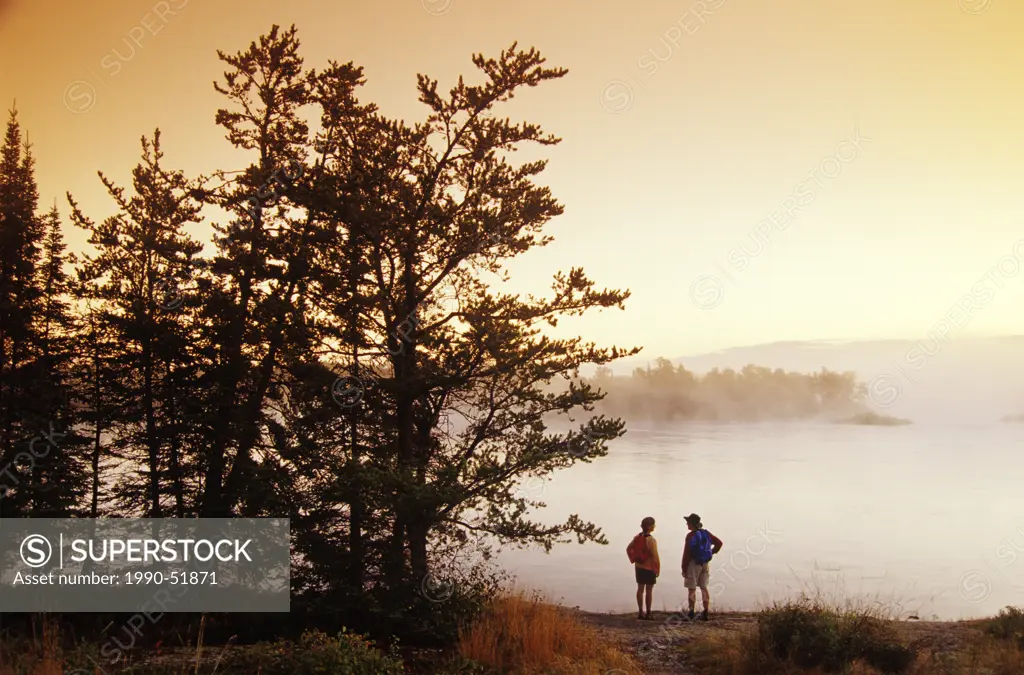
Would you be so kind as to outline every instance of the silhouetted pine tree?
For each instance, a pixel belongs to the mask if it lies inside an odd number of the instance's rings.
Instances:
[[[71,514],[79,497],[84,476],[76,453],[81,441],[75,434],[75,413],[72,405],[71,374],[73,319],[70,313],[63,243],[58,212],[54,208],[45,218],[37,215],[38,191],[34,175],[34,161],[29,144],[23,141],[15,110],[11,112],[0,160],[0,495],[0,513],[3,517],[26,516],[49,517]]]
[[[524,298],[492,291],[491,282],[503,278],[505,261],[551,240],[540,233],[546,222],[563,211],[546,188],[533,183],[546,162],[510,163],[508,154],[528,144],[552,145],[559,141],[533,124],[516,124],[497,115],[498,108],[522,89],[564,76],[564,69],[548,69],[537,51],[511,48],[495,59],[474,56],[485,83],[471,86],[461,78],[446,96],[438,92],[438,81],[419,76],[419,98],[428,108],[427,120],[413,126],[381,117],[357,150],[371,184],[359,210],[343,216],[367,235],[375,263],[369,304],[391,376],[382,385],[394,398],[395,484],[389,578],[397,587],[410,572],[416,584],[428,573],[429,544],[460,540],[479,532],[507,542],[551,544],[571,535],[581,540],[603,541],[599,528],[572,515],[561,525],[545,526],[525,515],[536,502],[516,491],[519,481],[604,455],[607,441],[623,433],[620,420],[595,419],[564,435],[546,429],[552,416],[567,416],[576,409],[588,410],[601,396],[585,384],[555,394],[545,390],[552,380],[571,378],[584,363],[604,364],[632,352],[599,348],[580,339],[553,339],[542,334],[541,326],[594,309],[621,306],[629,292],[596,289],[580,268],[554,275],[552,298]],[[444,418],[461,419],[462,430],[446,430]]]
[[[31,514],[35,517],[57,517],[79,512],[87,482],[88,472],[84,455],[89,440],[81,434],[79,376],[75,368],[79,353],[79,335],[77,322],[71,307],[73,296],[70,279],[66,269],[69,263],[63,238],[60,216],[55,205],[44,219],[45,237],[37,279],[39,303],[33,319],[35,348],[33,399],[37,408],[36,417],[40,437],[36,437],[35,468],[32,485],[34,494]]]
[[[38,300],[35,273],[41,253],[43,232],[40,220],[36,216],[38,194],[34,179],[32,156],[24,145],[16,110],[11,110],[0,158],[0,487],[4,498],[0,503],[0,516],[11,517],[27,510],[28,500],[24,490],[20,488],[26,478],[23,467],[16,465],[15,458],[21,452],[27,450],[21,443],[30,429],[26,424],[25,407],[29,404],[30,394],[25,369],[32,358],[32,310]]]
[[[356,89],[364,84],[362,68],[332,62],[326,70],[311,75],[314,101],[320,108],[321,129],[313,148],[318,154],[308,198],[333,226],[321,231],[321,237],[331,244],[318,249],[312,299],[321,349],[315,356],[314,370],[323,363],[336,378],[324,382],[332,393],[325,411],[337,415],[339,424],[319,434],[320,438],[329,438],[335,451],[328,455],[331,478],[320,498],[347,506],[345,530],[338,539],[323,539],[327,549],[339,548],[345,566],[329,570],[335,585],[359,593],[380,578],[367,570],[381,570],[379,555],[372,563],[373,538],[386,527],[387,514],[394,518],[393,504],[381,497],[393,489],[394,464],[393,399],[376,383],[389,367],[379,341],[380,327],[374,323],[373,268],[381,262],[375,258],[374,237],[367,229],[380,226],[359,216],[372,198],[377,180],[361,153],[379,134],[379,120],[374,117],[376,106],[359,102]]]
[[[102,320],[101,313],[88,298],[94,293],[91,284],[76,284],[75,296],[82,301],[79,333],[82,347],[77,364],[79,389],[77,398],[81,400],[80,418],[82,424],[80,433],[89,439],[88,448],[84,453],[88,466],[88,476],[83,511],[88,517],[96,518],[109,513],[110,482],[108,473],[119,464],[120,455],[112,452],[109,441],[121,419],[120,410],[129,393],[122,385],[113,362],[121,345],[110,323]]]
[[[527,515],[539,503],[518,490],[520,481],[601,457],[624,428],[621,420],[587,419],[566,433],[549,429],[551,418],[590,413],[602,394],[578,380],[579,368],[636,353],[545,334],[560,318],[623,305],[629,292],[597,289],[580,268],[553,275],[551,298],[512,296],[496,287],[507,273],[506,261],[548,241],[542,228],[563,209],[537,180],[545,161],[511,162],[512,151],[559,142],[532,123],[517,124],[499,116],[501,106],[525,89],[565,75],[534,52],[511,47],[496,59],[473,57],[484,84],[459,83],[443,95],[433,79],[420,75],[417,89],[427,117],[415,125],[387,118],[355,96],[364,79],[359,67],[331,62],[323,71],[304,70],[295,30],[274,28],[239,54],[219,54],[229,68],[215,88],[228,99],[216,116],[230,143],[254,157],[249,167],[192,183],[160,166],[159,133],[143,144],[143,162],[134,170],[134,196],[102,178],[119,211],[101,224],[92,223],[72,201],[74,222],[88,231],[94,251],[78,265],[79,335],[91,342],[80,354],[81,428],[89,434],[89,514],[117,505],[150,516],[290,515],[294,523],[297,596],[378,608],[389,620],[413,602],[408,590],[418,588],[432,567],[431,552],[461,547],[478,535],[516,544],[605,540],[597,526],[573,516],[548,526]],[[0,284],[3,453],[9,457],[22,433],[19,370],[43,343],[32,338],[34,307],[59,308],[36,281],[55,257],[35,212],[30,160],[21,157],[16,126],[4,149],[0,190],[4,212]],[[206,205],[224,210],[211,258],[198,258],[200,247],[182,233]],[[310,137],[310,110],[319,114],[319,132]],[[67,323],[52,311],[47,326]]]
[[[182,173],[161,167],[160,130],[155,131],[152,141],[142,138],[142,161],[133,171],[133,196],[128,196],[101,173],[100,178],[118,207],[118,213],[97,225],[82,214],[72,199],[74,221],[91,235],[89,240],[97,254],[84,257],[79,272],[87,297],[98,306],[98,320],[119,340],[120,348],[111,356],[122,390],[117,422],[111,426],[112,444],[130,464],[118,472],[118,497],[124,508],[153,517],[163,517],[168,496],[173,499],[173,513],[185,514],[186,449],[178,416],[184,399],[194,394],[175,368],[189,363],[187,314],[195,309],[187,304],[188,288],[196,272],[194,257],[203,248],[182,231],[185,225],[199,221],[200,206],[191,199],[192,187]]]
[[[309,102],[309,84],[303,70],[294,28],[281,32],[277,27],[236,55],[219,54],[230,67],[216,89],[226,97],[230,108],[217,111],[217,122],[227,130],[227,139],[238,148],[257,152],[257,160],[238,176],[218,174],[227,184],[206,194],[206,200],[231,212],[234,218],[225,226],[219,226],[218,254],[211,264],[212,280],[203,295],[204,350],[214,357],[202,383],[213,394],[212,410],[217,421],[207,448],[202,515],[225,517],[237,512],[247,495],[253,495],[253,479],[260,473],[261,447],[268,437],[268,401],[282,385],[282,366],[289,352],[306,350],[302,343],[309,339],[307,305],[312,258],[317,247],[325,245],[318,234],[326,225],[315,213],[294,202],[309,178],[304,175],[308,130],[300,109]]]

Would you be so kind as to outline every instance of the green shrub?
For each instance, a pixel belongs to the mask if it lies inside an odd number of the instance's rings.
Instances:
[[[886,620],[867,612],[841,611],[812,601],[802,600],[772,607],[758,614],[757,661],[787,662],[804,669],[819,668],[826,672],[840,672],[846,669],[856,660],[862,660],[885,673],[903,673],[910,667],[915,657],[915,652],[900,644]]]
[[[985,632],[989,635],[1001,640],[1015,641],[1024,650],[1024,610],[1016,607],[1006,607],[994,618],[987,621]]]
[[[220,648],[211,648],[203,653],[208,654],[198,672],[202,675],[210,675],[215,672],[219,675],[325,675],[401,675],[404,671],[402,661],[394,654],[385,654],[375,648],[362,637],[344,631],[334,638],[318,631],[304,633],[297,643],[282,641],[257,645],[232,647],[220,660]],[[150,663],[138,665],[124,671],[124,675],[177,675],[183,672],[194,673],[192,665],[183,671],[181,664],[158,665]]]
[[[395,638],[407,647],[428,648],[447,648],[457,641],[460,627],[472,622],[489,602],[509,585],[509,574],[485,563],[450,568],[440,566],[425,579],[409,579],[392,587],[380,587],[364,593],[353,593],[338,580],[334,592],[303,595],[299,600],[304,608],[304,625],[329,630],[338,625],[350,626],[382,643]],[[298,600],[293,598],[293,615]]]
[[[492,675],[497,672],[493,669],[482,664],[457,656],[440,665],[433,671],[434,675]]]

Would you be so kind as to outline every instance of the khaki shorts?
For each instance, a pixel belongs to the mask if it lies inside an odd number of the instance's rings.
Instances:
[[[694,589],[698,587],[703,589],[707,589],[709,578],[709,564],[706,563],[702,565],[695,562],[691,561],[684,574],[684,586],[688,589]]]

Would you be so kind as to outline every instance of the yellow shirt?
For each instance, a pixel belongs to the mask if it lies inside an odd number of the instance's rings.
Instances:
[[[660,574],[660,560],[657,547],[657,542],[653,536],[649,535],[645,537],[650,555],[646,562],[639,562],[634,565],[639,568],[654,571],[656,575]]]

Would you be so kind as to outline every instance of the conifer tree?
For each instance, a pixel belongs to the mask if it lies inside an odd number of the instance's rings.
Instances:
[[[176,419],[181,400],[192,394],[175,381],[174,369],[189,359],[186,340],[186,315],[195,309],[187,305],[185,296],[197,271],[194,258],[203,248],[184,233],[184,226],[199,221],[200,206],[191,197],[193,187],[180,171],[166,170],[161,163],[160,131],[156,130],[152,140],[142,138],[142,161],[133,171],[133,196],[100,173],[103,184],[118,207],[118,213],[97,225],[83,215],[70,195],[75,223],[90,233],[89,243],[96,248],[96,255],[85,255],[79,273],[88,297],[99,305],[99,321],[116,335],[121,347],[114,359],[123,392],[113,446],[132,463],[131,473],[138,479],[126,478],[118,492],[125,508],[162,518],[167,494],[173,494],[176,512],[184,512],[184,477],[181,439],[172,432],[180,428]]]
[[[23,140],[16,112],[12,109],[0,158],[0,495],[0,516],[52,517],[71,514],[80,495],[84,474],[77,454],[81,439],[77,438],[71,390],[74,321],[70,311],[64,249],[59,215],[54,207],[45,218],[37,215],[38,193],[34,172],[35,163],[28,140]]]
[[[26,408],[30,403],[28,387],[27,367],[32,358],[32,312],[37,302],[35,274],[40,256],[43,234],[40,220],[36,216],[38,195],[33,172],[33,158],[23,139],[16,109],[11,109],[0,157],[0,492],[5,498],[0,504],[0,515],[10,517],[24,512],[28,507],[24,482],[28,479],[26,457],[31,458],[24,443],[30,428],[26,421]]]

